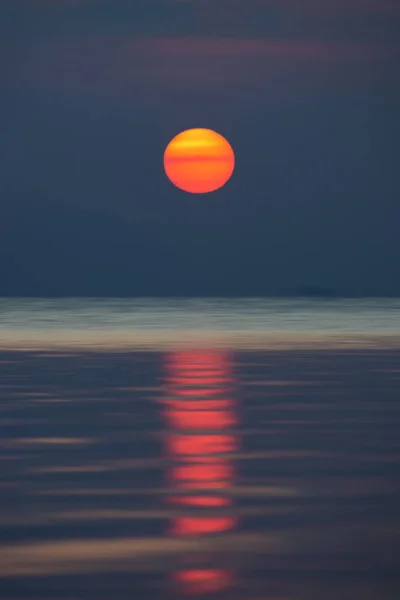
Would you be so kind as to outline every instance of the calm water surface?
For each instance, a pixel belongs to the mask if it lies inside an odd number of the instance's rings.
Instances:
[[[324,332],[336,327],[345,331],[391,336],[397,327],[398,301],[335,302],[279,301],[195,301],[191,302],[47,301],[2,301],[2,333],[17,335],[21,346],[11,344],[0,352],[0,597],[4,600],[126,600],[134,598],[185,598],[273,600],[397,600],[400,596],[400,452],[399,431],[400,349],[387,346],[245,350],[239,347],[202,346],[154,348],[79,348],[91,330],[127,329],[134,340],[137,331],[170,329],[172,343],[190,328],[257,330],[262,327],[266,334],[316,327]],[[78,345],[59,348],[23,349],[27,330],[38,339],[45,327],[60,333],[75,328],[80,334]]]
[[[145,299],[139,300],[125,299],[64,299],[54,300],[28,299],[2,299],[0,303],[0,344],[45,342],[62,343],[124,344],[138,346],[144,340],[158,341],[164,339],[173,342],[185,336],[209,335],[221,339],[247,340],[251,344],[251,340],[308,336],[312,335],[344,337],[351,335],[400,336],[400,299],[336,300],[280,299],[195,299],[191,300],[171,299]]]

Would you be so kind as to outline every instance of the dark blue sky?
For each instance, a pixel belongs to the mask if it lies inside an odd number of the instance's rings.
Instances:
[[[388,0],[156,0],[3,0],[0,9],[0,295],[266,295],[305,284],[331,287],[346,295],[400,295],[400,217],[399,199],[400,115],[400,2]],[[177,132],[190,127],[211,127],[227,137],[236,151],[237,168],[230,182],[217,193],[196,197],[174,188],[163,174],[162,159],[165,146]]]

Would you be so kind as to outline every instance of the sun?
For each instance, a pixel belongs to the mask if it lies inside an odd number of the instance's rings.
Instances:
[[[164,155],[164,167],[166,175],[175,186],[187,192],[195,194],[201,194],[214,191],[225,185],[232,175],[235,165],[235,156],[232,148],[228,141],[221,135],[210,129],[196,128],[183,131],[173,138],[166,148]]]

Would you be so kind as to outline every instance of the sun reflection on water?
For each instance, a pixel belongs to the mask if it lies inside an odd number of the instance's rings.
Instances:
[[[174,352],[166,355],[166,372],[163,416],[166,425],[165,448],[170,464],[167,475],[168,483],[171,491],[166,500],[178,509],[178,513],[170,520],[168,534],[177,537],[196,537],[226,533],[236,528],[237,520],[229,491],[235,482],[236,474],[231,454],[238,450],[239,442],[235,427],[238,421],[233,396],[233,376],[229,355],[222,352]],[[185,594],[203,594],[224,590],[232,586],[234,579],[233,573],[217,564],[215,557],[202,555],[198,557],[192,556],[172,574],[171,579],[176,589]]]

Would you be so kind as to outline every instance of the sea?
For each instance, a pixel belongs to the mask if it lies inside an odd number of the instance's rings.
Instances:
[[[256,299],[16,299],[0,299],[0,599],[5,600],[124,600],[192,598],[215,600],[396,600],[400,599],[400,299]]]
[[[252,298],[232,299],[217,298],[207,299],[156,299],[152,298],[132,299],[16,299],[0,299],[0,346],[39,347],[57,346],[126,347],[139,348],[162,344],[173,345],[191,343],[219,343],[230,346],[262,347],[276,344],[281,345],[295,346],[319,342],[323,345],[358,342],[363,344],[369,341],[388,343],[396,343],[400,335],[400,299],[346,299],[334,300],[298,298],[292,299],[279,298],[269,299]]]

